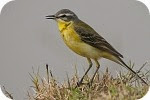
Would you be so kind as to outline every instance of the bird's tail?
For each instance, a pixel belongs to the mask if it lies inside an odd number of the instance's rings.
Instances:
[[[142,78],[133,70],[120,58],[118,56],[119,63],[117,60],[117,63],[121,65],[131,72],[141,80],[144,84],[148,85],[148,83],[144,80],[142,79],[144,78]],[[116,62],[116,61],[115,60],[115,62]]]

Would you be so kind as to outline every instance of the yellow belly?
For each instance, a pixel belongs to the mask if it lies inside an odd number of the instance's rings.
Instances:
[[[67,28],[62,30],[62,28],[59,28],[59,29],[61,33],[61,35],[65,43],[71,50],[80,55],[86,57],[94,59],[98,59],[102,56],[101,53],[102,55],[101,51],[96,48],[89,45],[85,43],[80,39],[79,35],[75,32],[71,26]]]

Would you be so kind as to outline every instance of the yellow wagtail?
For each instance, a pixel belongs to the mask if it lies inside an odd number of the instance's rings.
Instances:
[[[66,45],[72,50],[76,53],[84,57],[86,57],[89,63],[89,67],[81,79],[78,83],[78,87],[81,84],[84,78],[84,77],[88,72],[92,66],[92,62],[91,59],[93,59],[95,61],[97,69],[96,70],[90,82],[92,84],[94,78],[97,72],[100,67],[100,65],[98,61],[98,59],[103,58],[105,58],[115,62],[125,67],[129,70],[140,79],[143,83],[147,84],[138,74],[125,64],[121,58],[123,58],[123,56],[117,51],[101,36],[91,27],[87,24],[79,19],[76,14],[68,9],[62,9],[55,14],[46,16],[46,19],[53,19],[58,23],[58,27],[61,35]]]

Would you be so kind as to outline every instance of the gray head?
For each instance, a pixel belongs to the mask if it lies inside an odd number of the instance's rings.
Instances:
[[[63,9],[59,11],[55,14],[54,15],[50,15],[46,16],[46,19],[52,19],[59,20],[68,21],[66,22],[72,21],[78,19],[78,18],[75,13],[71,11],[68,9]]]

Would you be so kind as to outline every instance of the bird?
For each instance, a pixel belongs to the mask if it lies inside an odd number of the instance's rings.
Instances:
[[[147,85],[148,85],[146,81],[143,79],[133,70],[122,60],[123,56],[122,54],[121,54],[109,43],[99,34],[90,26],[86,23],[79,19],[79,17],[72,11],[68,9],[62,9],[52,15],[48,15],[47,14],[46,19],[52,19],[56,21],[61,36],[66,45],[73,51],[77,54],[81,56],[86,58],[89,64],[89,65],[88,69],[87,69],[79,82],[77,82],[77,86],[80,86],[82,83],[85,77],[91,68],[93,64],[92,60],[94,61],[96,65],[96,69],[89,83],[91,85],[100,67],[100,63],[98,61],[99,59],[104,58],[112,61],[124,67],[134,74],[137,77],[144,83]]]

